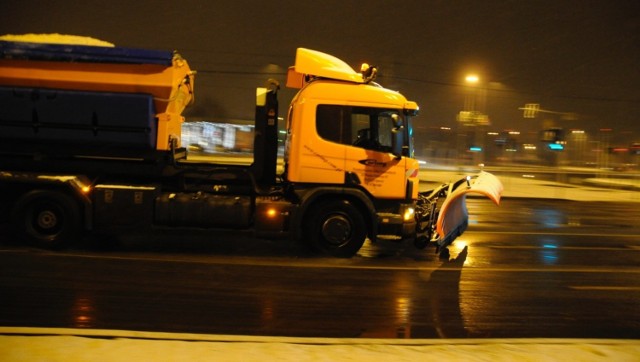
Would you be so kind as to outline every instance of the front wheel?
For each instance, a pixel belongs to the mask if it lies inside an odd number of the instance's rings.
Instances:
[[[12,211],[11,222],[14,231],[26,241],[39,247],[50,249],[58,249],[68,244],[73,238],[77,236],[80,229],[80,214],[78,205],[73,198],[61,192],[46,190],[34,190],[22,196],[17,202]]]
[[[316,206],[309,218],[306,227],[307,235],[314,247],[319,250],[335,257],[348,258],[354,256],[364,243],[367,235],[367,225],[362,215],[359,211],[353,204],[346,200],[330,200]]]

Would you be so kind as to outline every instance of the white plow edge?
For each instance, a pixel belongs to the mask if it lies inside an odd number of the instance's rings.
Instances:
[[[437,221],[436,230],[439,236],[438,240],[447,240],[451,236],[455,239],[461,232],[459,230],[461,226],[466,227],[468,219],[468,213],[466,205],[466,194],[471,193],[479,193],[489,198],[497,205],[499,205],[501,196],[503,189],[503,185],[497,177],[490,173],[481,171],[476,179],[470,179],[470,184],[462,183],[457,189],[450,193],[443,203],[440,210]],[[450,235],[452,232],[458,232],[458,235]]]

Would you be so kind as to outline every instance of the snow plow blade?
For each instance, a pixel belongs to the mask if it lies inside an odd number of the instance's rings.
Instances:
[[[479,173],[476,178],[469,176],[461,182],[452,183],[447,196],[440,208],[436,225],[437,238],[436,240],[438,247],[445,247],[450,244],[460,235],[466,230],[468,223],[468,213],[466,205],[466,195],[470,193],[475,193],[483,195],[489,198],[497,205],[499,205],[503,186],[499,179],[492,174],[484,171]]]

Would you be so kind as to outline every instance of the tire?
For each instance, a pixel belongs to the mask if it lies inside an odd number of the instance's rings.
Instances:
[[[330,200],[312,207],[316,208],[309,216],[306,226],[307,236],[315,249],[335,257],[348,258],[354,256],[364,243],[367,235],[367,225],[362,215],[359,211],[353,204],[346,200]]]
[[[79,206],[72,197],[61,192],[45,190],[34,190],[22,196],[13,207],[11,218],[11,224],[17,235],[29,243],[35,246],[48,249],[61,249],[79,235],[81,223]]]

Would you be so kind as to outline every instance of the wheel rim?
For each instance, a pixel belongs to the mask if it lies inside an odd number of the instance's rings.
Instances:
[[[53,228],[57,225],[58,222],[57,217],[55,213],[49,210],[45,210],[40,212],[37,216],[37,226],[43,230],[49,230]]]
[[[52,204],[46,207],[36,208],[32,210],[32,220],[31,227],[34,232],[45,237],[55,237],[61,230],[62,210],[57,210]]]
[[[349,219],[343,215],[333,215],[326,219],[322,226],[321,232],[324,238],[330,245],[334,246],[338,246],[342,245],[346,243],[350,240],[352,232],[352,227],[351,223]]]

